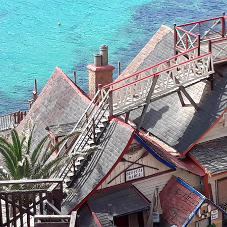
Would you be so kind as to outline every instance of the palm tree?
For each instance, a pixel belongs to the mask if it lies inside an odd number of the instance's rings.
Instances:
[[[60,162],[64,159],[72,159],[72,157],[65,155],[52,159],[51,160],[51,156],[56,149],[67,139],[72,136],[78,136],[80,132],[78,131],[67,136],[62,140],[50,149],[51,140],[48,139],[50,135],[47,135],[42,139],[34,150],[31,150],[32,138],[34,127],[32,127],[28,136],[24,135],[21,140],[15,128],[11,132],[11,138],[12,142],[9,142],[5,137],[0,137],[0,153],[3,157],[4,161],[4,166],[6,170],[4,168],[0,168],[0,180],[7,180],[30,179],[46,179],[53,175],[54,172],[62,168],[63,162]]]

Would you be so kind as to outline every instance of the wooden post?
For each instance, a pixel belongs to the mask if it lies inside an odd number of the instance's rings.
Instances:
[[[52,192],[47,191],[46,196],[48,202],[52,204],[53,197]],[[47,214],[52,214],[53,213],[51,208],[50,208],[48,204],[47,205]]]
[[[17,122],[19,125],[20,121],[20,111],[18,111],[17,116]]]
[[[226,33],[225,22],[225,12],[223,12],[222,21],[222,37],[224,38]]]
[[[141,127],[145,117],[148,106],[150,102],[150,100],[155,88],[155,86],[157,82],[159,75],[154,75],[151,87],[148,93],[146,100],[146,104],[143,109],[140,121],[138,125],[137,124],[137,129],[141,129],[139,128]]]
[[[98,103],[102,102],[101,101],[104,97],[103,96],[103,92],[101,90],[103,86],[102,84],[98,84],[98,89],[100,92],[98,99]]]
[[[179,89],[177,92],[177,93],[181,103],[182,107],[186,105],[185,104],[181,93]]]
[[[203,193],[205,197],[209,198],[209,193],[208,178],[208,174],[205,174],[205,176],[203,176],[203,187],[204,193]]]
[[[96,120],[92,119],[92,126],[93,134],[93,138],[94,144],[98,144],[96,142],[95,129],[95,121]]]
[[[33,102],[36,101],[37,97],[37,82],[35,78],[34,80],[34,85],[33,98]]]
[[[112,117],[113,115],[113,90],[110,90],[109,93],[109,117]]]
[[[200,56],[200,36],[202,35],[198,34],[197,42],[198,44],[198,56]]]
[[[118,75],[120,75],[121,71],[120,65],[120,61],[118,61]]]
[[[185,39],[186,45],[186,50],[188,50],[188,34],[186,34],[186,41]]]
[[[74,83],[76,86],[76,71],[74,69],[73,73],[74,77]]]
[[[29,200],[29,192],[26,192],[25,195],[25,205],[27,212],[27,226],[30,227],[30,215]]]
[[[130,111],[129,110],[126,114],[125,119],[126,124],[127,123],[129,118]]]
[[[5,202],[6,216],[7,227],[10,227],[9,219],[10,220],[9,210],[8,195],[7,193],[3,194],[5,195]]]
[[[177,34],[176,27],[176,23],[174,23],[174,55],[177,55],[176,44],[177,46]]]
[[[0,226],[3,226],[3,214],[2,205],[2,201],[0,198],[0,222]],[[2,198],[2,194],[0,192],[0,197],[1,199]]]

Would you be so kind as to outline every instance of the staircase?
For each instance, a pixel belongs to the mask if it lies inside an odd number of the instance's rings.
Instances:
[[[81,133],[77,139],[70,140],[68,139],[59,151],[57,157],[64,154],[72,155],[76,155],[75,161],[65,166],[55,177],[63,178],[65,183],[63,187],[67,188],[75,175],[82,167],[92,153],[91,154],[82,152],[84,150],[88,150],[98,144],[100,136],[101,136],[108,122],[109,117],[120,115],[132,110],[148,104],[152,101],[160,98],[178,90],[181,87],[187,87],[209,77],[214,72],[212,58],[212,54],[208,53],[198,56],[198,47],[193,48],[175,56],[120,80],[114,82],[105,86],[100,86],[95,96],[77,123],[72,131],[72,134],[77,128],[81,129]]]

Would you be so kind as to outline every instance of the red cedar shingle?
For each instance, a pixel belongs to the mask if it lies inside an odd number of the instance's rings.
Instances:
[[[174,224],[178,226],[182,226],[198,204],[202,199],[200,196],[194,193],[186,187],[178,182],[177,181],[175,176],[173,176],[167,183],[166,185],[160,193],[160,199],[163,212],[163,217],[168,223],[172,225]]]

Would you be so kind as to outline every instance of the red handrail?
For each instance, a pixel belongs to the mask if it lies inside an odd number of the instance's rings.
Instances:
[[[180,27],[176,26],[176,28],[182,31],[191,35],[192,36],[193,36],[197,38],[199,36],[197,35],[192,33]]]
[[[194,22],[187,23],[179,25],[176,26],[178,27],[182,27],[195,24],[198,23],[199,24],[205,22],[214,20],[221,19],[224,17],[227,18],[226,16],[219,16],[221,17],[217,17],[203,20]]]
[[[104,89],[109,87],[120,82],[128,79],[138,74],[148,70],[157,66],[173,59],[179,56],[186,54],[186,53],[191,51],[199,47],[197,46],[193,48],[181,53],[177,55],[175,55],[169,58],[164,60],[149,67],[135,73],[133,73],[133,74],[119,80],[117,80],[111,83],[104,86],[103,87]]]
[[[125,84],[121,86],[111,90],[111,92],[114,91],[118,90],[124,87],[132,84],[137,82],[148,78],[152,76],[160,76],[156,74],[158,74],[171,69],[177,66],[179,66],[191,61],[196,60],[199,58],[201,58],[207,55],[211,54],[213,53],[209,52],[207,53],[206,53],[197,57],[194,58],[178,64],[171,66],[167,68],[151,74],[146,76],[142,78],[140,78],[136,80],[129,83]]]

